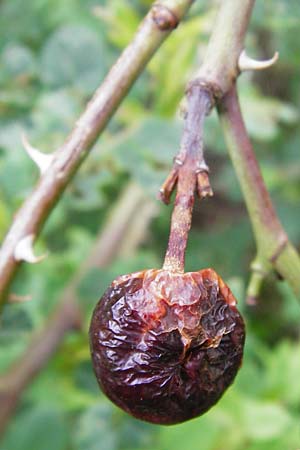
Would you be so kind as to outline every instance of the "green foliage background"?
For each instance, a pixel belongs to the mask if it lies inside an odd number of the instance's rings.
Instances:
[[[187,258],[187,271],[212,266],[225,278],[239,300],[239,306],[247,322],[247,339],[244,363],[234,384],[215,407],[204,416],[184,424],[168,428],[150,425],[133,419],[112,405],[99,391],[92,372],[88,346],[87,330],[92,307],[115,275],[144,268],[160,266],[167,241],[171,208],[161,206],[141,249],[126,260],[118,260],[105,269],[90,273],[78,292],[85,320],[85,330],[70,333],[46,368],[26,391],[0,446],[0,450],[180,450],[295,450],[300,447],[300,373],[299,306],[285,283],[270,278],[264,287],[260,302],[254,309],[244,305],[249,264],[255,253],[253,238],[240,191],[222,139],[216,116],[212,114],[206,125],[206,156],[211,169],[215,197],[196,207]],[[12,289],[20,295],[32,294],[32,302],[6,306],[0,328],[0,368],[3,373],[25,351],[33,332],[41,328],[57,301],[59,294],[83,261],[115,200],[131,179],[139,184],[149,197],[154,198],[178,148],[182,124],[178,108],[186,84],[201,61],[212,25],[216,3],[197,1],[188,17],[162,47],[133,89],[73,181],[47,223],[38,244],[38,251],[50,250],[50,257],[40,265],[23,267]],[[150,0],[3,0],[0,4],[0,239],[4,236],[15,211],[30,192],[38,177],[37,171],[22,149],[20,139],[22,129],[26,131],[34,145],[50,153],[62,143],[94,90],[120,52],[132,37],[138,23],[150,4]],[[245,74],[238,80],[243,113],[267,183],[282,221],[294,243],[300,246],[300,135],[299,118],[300,6],[298,0],[257,1],[247,39],[249,54],[264,58],[279,49],[281,59],[275,68],[256,75]]]

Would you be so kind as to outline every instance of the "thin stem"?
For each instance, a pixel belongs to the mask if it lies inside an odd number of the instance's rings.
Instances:
[[[229,152],[238,178],[243,192],[253,229],[257,245],[257,255],[255,267],[260,266],[261,278],[265,270],[266,275],[272,267],[278,271],[281,276],[287,280],[297,296],[300,296],[300,258],[296,251],[290,242],[277,216],[270,197],[263,180],[250,140],[248,136],[242,116],[235,85],[219,103],[218,109],[222,127]]]
[[[205,179],[205,186],[199,184],[199,175],[203,176],[203,171],[207,175],[208,169],[204,161],[203,152],[203,129],[204,119],[210,108],[212,100],[210,94],[197,83],[191,85],[187,93],[188,105],[180,151],[178,155],[175,159],[175,164],[177,167],[177,191],[174,208],[172,215],[170,235],[163,268],[167,270],[180,273],[184,272],[185,253],[188,239],[188,235],[191,225],[195,191],[198,184],[198,192],[201,197],[212,194],[207,176]]]
[[[264,245],[265,241],[265,234],[271,231],[271,235],[282,233],[281,239],[283,242],[286,238],[286,234],[284,233],[277,217],[268,192],[265,185],[260,171],[259,166],[246,130],[239,105],[236,89],[234,86],[220,103],[218,108],[220,115],[221,124],[223,128],[227,144],[235,169],[240,175],[240,182],[252,222],[254,227],[258,245]],[[263,231],[262,235],[258,231]]]
[[[193,133],[200,130],[201,121],[199,124],[189,116],[190,109],[193,109],[193,101],[197,110],[197,85],[200,92],[205,92],[209,99],[207,107],[209,111],[213,105],[213,99],[221,98],[230,88],[239,74],[238,59],[244,45],[244,39],[254,4],[254,0],[222,0],[210,39],[204,60],[195,79],[191,84],[190,93],[190,99],[188,107],[188,116],[185,127],[179,159],[180,162],[182,155],[186,157],[181,168],[176,167],[176,163],[168,178],[162,187],[161,194],[162,199],[167,203],[178,180],[178,189],[172,218],[169,242],[163,267],[169,270],[181,272],[184,270],[184,261],[188,235],[190,229],[196,182],[198,183],[198,191],[200,198],[212,194],[206,170],[201,170],[196,179],[193,169],[195,163],[193,151],[185,154],[187,148],[185,140],[189,140],[189,134],[193,139]],[[203,160],[204,165],[202,146],[197,157]],[[204,114],[201,119],[203,122]]]
[[[293,245],[288,241],[285,246],[285,248],[281,251],[279,253],[272,261],[272,263],[277,272],[281,275],[281,277],[287,281],[297,297],[300,301],[300,259],[299,254]]]
[[[193,165],[191,165],[188,158],[179,172],[177,192],[171,221],[171,226],[169,240],[164,262],[163,269],[175,272],[184,273],[185,253],[188,239],[188,235],[191,225],[195,191],[196,185],[196,176]]]
[[[204,163],[202,147],[202,130],[204,115],[213,107],[213,100],[221,97],[227,92],[239,73],[237,62],[244,45],[244,39],[255,0],[222,0],[210,39],[205,57],[196,78],[188,91],[188,112],[180,151],[177,160],[183,164],[181,168],[176,167],[176,158],[174,167],[161,190],[161,197],[167,204],[178,180],[178,189],[176,197],[174,210],[172,216],[170,238],[163,268],[173,271],[183,272],[186,245],[191,224],[196,182],[198,182],[198,190],[200,197],[212,194],[206,170],[201,170],[196,181],[195,168],[197,159]],[[201,108],[200,101],[206,102]]]
[[[170,33],[177,25],[192,4],[193,0],[164,0],[154,4],[142,23],[131,43],[124,51],[103,82],[88,105],[85,111],[77,122],[75,128],[60,149],[55,153],[53,161],[48,169],[41,177],[35,189],[15,216],[13,223],[2,245],[0,253],[0,307],[4,303],[12,280],[20,264],[14,256],[15,250],[19,242],[24,238],[31,235],[37,236],[49,214],[94,143],[107,124],[109,120],[151,57]]]

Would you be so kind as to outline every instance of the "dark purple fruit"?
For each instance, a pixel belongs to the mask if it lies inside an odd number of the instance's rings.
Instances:
[[[185,421],[205,412],[214,405],[233,381],[241,364],[244,344],[244,323],[235,306],[236,302],[228,287],[212,269],[206,269],[201,271],[182,274],[161,270],[148,270],[119,277],[113,282],[95,308],[90,329],[90,341],[94,368],[99,385],[109,398],[117,405],[137,418],[159,424],[173,424]]]

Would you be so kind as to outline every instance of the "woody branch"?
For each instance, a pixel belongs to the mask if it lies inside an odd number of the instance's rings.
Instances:
[[[48,216],[82,162],[88,154],[95,141],[104,129],[113,114],[147,63],[162,43],[185,15],[194,0],[160,0],[159,2],[155,2],[140,26],[131,43],[123,52],[95,94],[64,144],[51,157],[46,157],[35,149],[23,138],[24,145],[31,158],[38,164],[41,175],[36,187],[17,213],[2,245],[0,252],[0,308],[5,301],[12,281],[21,262],[38,262],[41,258],[35,256],[33,252],[33,244]]]

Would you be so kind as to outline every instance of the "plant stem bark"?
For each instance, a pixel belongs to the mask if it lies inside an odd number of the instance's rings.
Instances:
[[[244,47],[244,43],[245,35],[249,24],[251,13],[256,0],[221,0],[216,19],[203,62],[196,77],[205,84],[210,86],[213,93],[216,98],[220,98],[228,91],[239,74],[238,63],[238,59]]]
[[[235,85],[219,103],[218,107],[220,119],[226,142],[246,203],[253,229],[257,245],[257,256],[252,266],[253,274],[250,285],[249,297],[252,302],[258,293],[261,282],[268,272],[273,268],[289,283],[298,298],[300,294],[300,257],[290,242],[278,218],[263,180],[262,175],[243,121]]]
[[[184,268],[185,251],[189,232],[191,224],[195,190],[197,184],[200,198],[212,194],[208,178],[208,168],[202,170],[196,175],[197,167],[206,166],[203,158],[202,137],[202,132],[204,117],[214,105],[214,101],[219,99],[229,90],[239,73],[238,64],[238,59],[243,48],[244,40],[254,3],[254,0],[222,0],[209,42],[204,60],[195,78],[189,85],[187,92],[187,114],[180,151],[175,160],[174,167],[161,190],[161,197],[165,204],[169,202],[171,194],[177,182],[177,193],[171,221],[171,230],[163,268],[170,271],[183,272]]]
[[[5,301],[11,283],[20,263],[16,260],[14,255],[17,244],[24,238],[30,235],[37,236],[55,204],[58,200],[74,174],[88,153],[97,138],[149,60],[161,44],[178,24],[190,7],[194,0],[163,0],[154,4],[140,26],[130,45],[126,48],[108,74],[106,78],[95,94],[64,144],[55,153],[53,162],[48,169],[41,177],[35,189],[18,212],[0,250],[0,307]]]
[[[197,83],[207,90],[216,101],[230,154],[241,185],[253,227],[257,245],[257,255],[251,267],[253,273],[250,281],[248,293],[249,302],[254,302],[258,294],[262,281],[271,270],[275,269],[282,277],[286,279],[299,298],[300,292],[300,257],[290,242],[277,216],[264,183],[249,139],[244,125],[237,98],[235,84],[239,74],[238,61],[244,46],[244,40],[255,0],[221,0],[219,9],[204,60],[193,83]],[[171,256],[176,256],[177,265],[175,270],[182,270],[184,258],[177,256],[184,253],[182,241],[186,246],[187,235],[190,225],[190,221],[183,217],[179,207],[180,201],[176,199],[172,221],[170,239],[165,265],[172,268]],[[174,168],[164,186],[165,191],[164,200],[168,201],[178,175]],[[184,233],[179,233],[176,224],[181,222],[185,224]],[[191,186],[186,186],[186,192],[191,192]],[[177,193],[179,200],[181,195]]]

